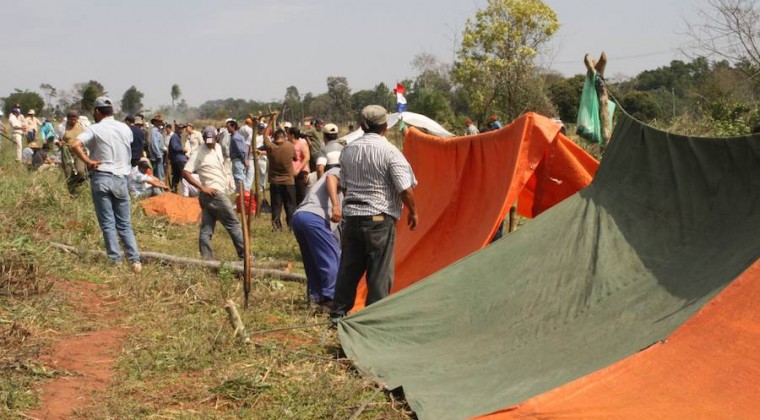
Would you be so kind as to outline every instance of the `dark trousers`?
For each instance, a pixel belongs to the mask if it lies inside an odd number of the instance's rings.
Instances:
[[[292,217],[296,207],[295,185],[270,184],[270,197],[272,213],[272,223],[274,228],[278,230],[282,230],[281,217],[281,212],[284,205],[287,226],[290,227]]]
[[[201,220],[201,226],[199,236],[199,249],[203,258],[209,260],[213,260],[213,253],[211,243],[217,220],[220,221],[228,232],[237,251],[238,257],[243,258],[245,254],[244,249],[244,239],[241,225],[233,208],[232,204],[227,196],[221,193],[214,195],[208,195],[200,192],[199,200],[202,211]]]
[[[177,192],[177,185],[181,182],[182,178],[182,173],[184,169],[186,162],[174,161],[176,162],[171,162],[171,189],[173,192]]]
[[[300,205],[305,198],[308,190],[307,182],[308,174],[307,172],[301,172],[296,176],[294,177],[295,189],[295,197],[296,207]]]
[[[396,219],[383,214],[383,220],[379,221],[373,220],[373,216],[363,217],[346,217],[344,221],[342,239],[342,254],[336,284],[334,301],[335,305],[331,315],[336,316],[344,316],[352,309],[356,296],[356,288],[365,271],[368,291],[366,306],[378,301],[389,295],[392,286],[394,274],[394,252],[396,232]]]

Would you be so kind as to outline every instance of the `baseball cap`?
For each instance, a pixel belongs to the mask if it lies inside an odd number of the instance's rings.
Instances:
[[[217,129],[212,126],[208,126],[203,129],[202,134],[203,138],[205,139],[209,138],[213,138],[215,139],[217,135]]]
[[[339,130],[337,125],[333,123],[329,123],[325,125],[324,124],[323,130],[322,128],[323,133],[332,134],[338,134]]]
[[[369,105],[362,109],[361,114],[362,117],[367,124],[371,126],[378,126],[387,123],[387,112],[385,108],[379,105]]]
[[[113,107],[113,103],[112,103],[111,99],[105,96],[101,96],[95,99],[94,106],[96,108],[109,107]]]

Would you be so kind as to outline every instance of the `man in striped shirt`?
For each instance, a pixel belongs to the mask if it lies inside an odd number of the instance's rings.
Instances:
[[[362,110],[362,128],[366,134],[343,148],[340,158],[342,173],[339,186],[344,190],[343,213],[342,255],[337,278],[333,308],[330,314],[331,321],[335,322],[350,311],[354,303],[358,283],[366,271],[368,292],[366,306],[386,297],[390,293],[394,274],[394,251],[396,232],[396,221],[400,218],[402,203],[408,207],[407,225],[413,230],[417,227],[418,221],[413,190],[417,182],[411,167],[401,152],[384,137],[387,130],[387,111],[380,105],[369,105]]]

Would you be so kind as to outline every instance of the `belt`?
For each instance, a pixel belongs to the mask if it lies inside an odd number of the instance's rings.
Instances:
[[[348,220],[349,221],[376,221],[374,222],[384,221],[388,216],[382,213],[378,214],[365,216],[345,216],[344,218]]]

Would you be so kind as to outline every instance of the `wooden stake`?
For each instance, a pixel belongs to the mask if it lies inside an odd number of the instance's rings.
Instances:
[[[508,231],[508,233],[514,232],[516,230],[517,224],[517,209],[516,205],[514,205],[510,208],[509,212]]]
[[[244,296],[244,309],[248,308],[251,283],[251,262],[250,241],[247,210],[245,203],[243,191],[244,191],[244,184],[241,180],[239,184],[239,192],[238,197],[244,243],[244,256],[243,260],[244,270],[243,274]]]

